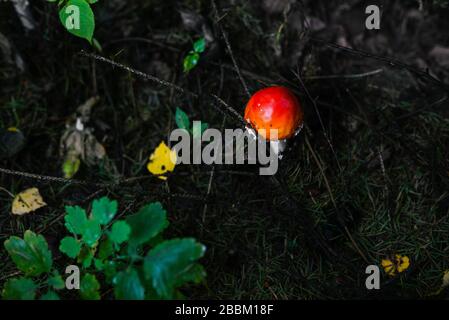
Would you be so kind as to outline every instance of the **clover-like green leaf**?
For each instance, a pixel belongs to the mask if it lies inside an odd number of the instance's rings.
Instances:
[[[50,271],[52,264],[52,255],[48,247],[48,245],[45,239],[42,235],[36,235],[33,231],[26,230],[23,239],[15,236],[10,237],[4,244],[5,248],[18,268],[27,275],[33,276],[37,276]]]
[[[127,300],[143,300],[145,296],[145,291],[137,271],[133,268],[128,268],[128,269],[117,274],[115,278],[114,293],[116,299]]]
[[[129,241],[130,245],[133,246],[139,245],[145,243],[163,231],[168,225],[168,221],[166,216],[166,212],[158,201],[150,204],[143,207],[135,214],[128,217],[126,221],[131,228],[131,233]]]
[[[83,246],[77,259],[77,262],[82,264],[83,268],[88,268],[91,266],[94,256],[93,252],[92,251],[89,247]]]
[[[183,110],[178,107],[176,109],[175,117],[175,121],[178,127],[178,128],[188,130],[189,132],[191,124],[188,116]]]
[[[169,298],[173,297],[176,286],[183,282],[181,280],[197,278],[192,276],[187,276],[186,271],[194,266],[196,261],[204,255],[205,247],[201,244],[190,238],[176,239],[165,241],[149,251],[144,261],[144,271],[145,277],[151,284],[161,298]]]
[[[83,233],[87,220],[87,216],[85,210],[78,206],[66,206],[65,208],[66,214],[64,218],[65,222],[65,225],[68,231],[75,234],[80,235]]]
[[[59,290],[65,288],[65,283],[62,277],[59,273],[54,273],[54,275],[48,278],[47,283],[48,285],[54,289]]]
[[[100,224],[97,220],[93,219],[88,219],[84,226],[84,229],[82,233],[82,241],[90,247],[93,247],[100,238],[101,236],[101,229]]]
[[[106,225],[111,221],[117,212],[118,204],[116,200],[111,200],[107,197],[101,197],[103,198],[93,200],[92,209],[91,214],[92,218],[98,220],[100,224]]]
[[[99,247],[98,258],[102,260],[106,259],[111,256],[114,252],[115,251],[114,249],[113,242],[108,238],[105,239],[105,240],[100,243]]]
[[[81,245],[78,240],[72,237],[67,236],[61,240],[60,247],[59,245],[59,250],[64,253],[69,257],[72,258],[76,258],[78,255],[81,249]]]
[[[87,300],[99,300],[100,298],[100,292],[99,294],[100,285],[98,281],[94,275],[88,273],[82,277],[80,284],[80,294],[82,299]]]
[[[89,4],[86,0],[68,0],[64,6],[60,9],[59,14],[60,21],[67,30],[69,32],[78,37],[83,38],[89,41],[89,43],[92,43],[92,39],[95,27],[95,23],[94,14]]]
[[[49,291],[47,292],[39,298],[41,299],[39,300],[60,300],[60,299],[57,293],[53,291]]]
[[[2,293],[2,298],[6,300],[34,300],[36,293],[37,286],[32,279],[21,277],[20,278],[16,278],[8,280],[5,284]]]
[[[111,231],[109,235],[110,240],[114,243],[118,245],[128,240],[131,232],[131,229],[129,225],[124,221],[117,221],[111,226]]]

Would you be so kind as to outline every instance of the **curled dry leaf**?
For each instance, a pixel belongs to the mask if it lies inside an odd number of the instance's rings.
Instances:
[[[97,103],[99,99],[98,97],[93,97],[88,100],[78,108],[76,114],[72,116],[60,140],[60,151],[61,155],[64,159],[63,168],[64,178],[72,178],[78,170],[81,162],[82,161],[89,165],[93,165],[97,164],[99,160],[103,159],[106,155],[106,151],[104,147],[96,138],[93,134],[93,130],[85,125],[90,120],[91,108]]]
[[[37,188],[33,187],[26,190],[18,194],[14,199],[12,205],[12,213],[16,215],[22,215],[27,214],[34,211],[47,205],[44,201]]]

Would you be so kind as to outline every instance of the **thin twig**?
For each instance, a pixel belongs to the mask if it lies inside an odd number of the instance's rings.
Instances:
[[[81,55],[101,61],[112,65],[121,69],[125,70],[146,80],[155,82],[159,84],[170,88],[182,94],[190,95],[194,98],[199,98],[199,95],[191,91],[182,88],[175,84],[161,79],[157,77],[137,70],[112,60],[96,54],[91,53],[81,50],[80,53]],[[249,125],[243,118],[235,109],[220,98],[213,94],[207,94],[203,94],[208,96],[217,102],[226,109],[226,111],[232,115],[235,120],[236,120],[244,127]],[[215,107],[217,107],[220,112],[224,111],[213,104],[211,104]]]
[[[242,76],[241,72],[234,55],[228,38],[226,33],[220,22],[220,19],[218,14],[218,10],[216,5],[215,0],[212,0],[211,2],[214,10],[216,19],[216,23],[218,26],[221,32],[225,42],[227,49],[232,61],[236,72],[248,97],[252,96],[251,95],[247,85],[246,82]]]

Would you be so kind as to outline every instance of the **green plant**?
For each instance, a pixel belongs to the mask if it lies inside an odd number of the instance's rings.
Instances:
[[[101,293],[112,287],[115,299],[170,299],[183,297],[178,288],[189,282],[200,283],[205,278],[205,271],[197,261],[204,255],[205,247],[192,238],[163,239],[162,233],[169,224],[165,211],[159,201],[144,206],[136,213],[122,220],[113,221],[118,209],[117,202],[104,197],[93,201],[90,216],[80,206],[66,206],[65,228],[72,234],[61,239],[59,250],[71,259],[76,259],[76,265],[80,266],[81,276],[79,293],[82,299],[100,299]],[[4,299],[35,299],[39,294],[41,299],[60,299],[56,291],[66,288],[64,280],[53,264],[52,254],[44,237],[27,229],[23,238],[12,236],[4,242],[4,246],[15,264],[25,276],[7,280],[1,293]]]
[[[95,26],[95,17],[90,5],[99,1],[97,0],[46,0],[49,2],[58,2],[59,10],[59,19],[68,32],[78,37],[86,39],[92,44],[99,47],[98,42],[93,37]]]
[[[202,122],[201,123],[199,129],[201,130],[194,130],[194,126],[192,125],[190,120],[188,116],[183,110],[178,107],[177,107],[175,115],[175,121],[178,127],[178,128],[186,130],[191,134],[192,134],[194,139],[200,139],[200,138],[202,134],[208,127],[208,123]]]
[[[195,67],[198,63],[200,58],[200,54],[204,52],[206,47],[206,42],[204,37],[203,37],[195,41],[193,45],[193,49],[188,53],[184,59],[183,64],[183,68],[185,73],[187,73]]]

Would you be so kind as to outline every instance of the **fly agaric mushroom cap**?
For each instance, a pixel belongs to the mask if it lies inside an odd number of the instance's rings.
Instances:
[[[303,111],[298,99],[288,88],[280,86],[273,86],[257,91],[250,99],[246,106],[244,118],[261,136],[267,140],[283,140],[292,137],[302,125],[303,121]],[[278,129],[278,134],[277,139],[270,137],[270,129]],[[265,132],[260,132],[261,129],[265,129]]]

